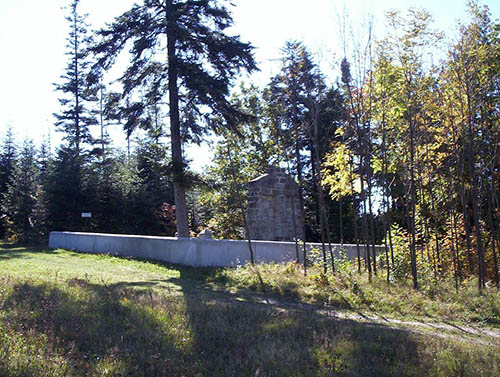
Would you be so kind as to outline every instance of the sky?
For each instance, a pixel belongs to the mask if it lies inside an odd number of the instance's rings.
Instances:
[[[67,63],[65,48],[68,27],[62,7],[69,4],[71,0],[0,0],[0,43],[2,54],[0,60],[0,140],[3,140],[7,127],[12,126],[16,139],[20,141],[25,137],[33,138],[37,144],[50,132],[53,147],[59,142],[61,135],[55,131],[53,114],[59,110],[58,93],[54,91],[54,83],[61,82],[60,77]],[[303,42],[321,62],[323,72],[338,72],[336,63],[342,56],[342,46],[339,30],[339,15],[345,11],[351,24],[360,25],[372,15],[375,34],[381,36],[384,31],[384,12],[390,9],[406,9],[410,7],[419,7],[429,10],[435,21],[435,27],[444,31],[449,38],[457,31],[457,20],[466,20],[465,0],[349,0],[239,0],[233,0],[234,6],[232,10],[234,25],[230,32],[239,35],[243,41],[252,43],[255,48],[255,57],[262,71],[242,79],[263,86],[279,69],[280,48],[289,40],[298,40]],[[88,13],[88,21],[93,29],[97,29],[129,9],[134,0],[80,0],[81,13]],[[195,165],[201,167],[206,158],[206,148],[192,148],[188,151],[195,160]],[[492,19],[500,18],[500,0],[488,0],[481,2],[490,8]],[[124,145],[124,136],[117,129],[111,132],[117,145]]]

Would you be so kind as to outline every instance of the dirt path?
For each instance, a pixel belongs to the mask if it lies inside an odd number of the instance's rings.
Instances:
[[[491,328],[467,325],[462,325],[446,322],[437,322],[430,320],[404,320],[391,318],[375,313],[365,313],[346,310],[341,310],[331,307],[280,299],[253,292],[233,292],[215,289],[207,286],[201,289],[196,289],[198,295],[202,291],[206,295],[206,300],[213,300],[221,302],[237,302],[241,304],[270,306],[278,310],[297,312],[340,320],[345,320],[368,325],[378,326],[425,335],[437,336],[442,338],[489,346],[500,347],[500,330]]]

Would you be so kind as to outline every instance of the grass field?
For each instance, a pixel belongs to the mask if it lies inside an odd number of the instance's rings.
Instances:
[[[471,284],[457,293],[445,283],[433,288],[431,283],[417,294],[404,284],[387,286],[381,277],[369,285],[362,276],[346,271],[332,277],[312,268],[307,278],[295,265],[270,265],[232,269],[197,269],[35,247],[24,247],[0,244],[0,375],[12,376],[500,376],[499,293],[491,289],[485,296],[477,296]]]

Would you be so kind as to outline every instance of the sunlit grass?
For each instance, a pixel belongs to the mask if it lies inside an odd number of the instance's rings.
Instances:
[[[347,266],[333,274],[323,272],[322,266],[311,266],[306,277],[302,268],[293,263],[285,264],[275,264],[271,263],[254,267],[250,265],[236,269],[221,269],[210,278],[214,286],[224,286],[235,291],[253,291],[262,292],[275,297],[294,299],[313,304],[326,304],[334,308],[388,315],[395,318],[443,321],[500,327],[500,290],[490,286],[481,296],[477,291],[476,281],[472,280],[462,282],[460,289],[456,292],[453,281],[444,279],[424,282],[421,289],[417,291],[412,288],[411,281],[400,281],[388,283],[384,274],[380,273],[369,283],[366,273],[358,274],[355,266]]]
[[[384,288],[382,281],[375,281],[370,288],[362,277],[349,281],[340,275],[334,278],[315,273],[314,268],[306,279],[296,265],[263,265],[257,270],[249,266],[237,269],[191,269],[148,262],[35,248],[0,248],[0,375],[13,376],[358,376],[498,376],[500,372],[500,350],[498,346],[490,346],[395,329],[389,326],[329,318],[306,308],[296,309],[281,305],[261,304],[251,298],[264,289],[265,296],[278,297],[286,301],[319,303],[326,299],[332,305],[368,309],[382,299],[382,289],[390,289],[387,295],[397,295],[398,287]],[[406,289],[400,296],[411,300],[416,296]],[[382,303],[387,310],[397,304]],[[263,287],[257,274],[262,275]]]

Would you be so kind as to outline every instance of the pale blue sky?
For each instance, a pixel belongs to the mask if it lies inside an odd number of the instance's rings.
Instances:
[[[57,93],[53,91],[53,83],[58,81],[66,64],[65,45],[67,26],[61,7],[70,1],[52,0],[0,0],[0,44],[2,51],[0,62],[0,138],[4,135],[8,125],[12,125],[18,140],[28,136],[34,138],[37,143],[50,129],[55,143],[58,138],[52,125],[54,121],[52,114],[58,111]],[[338,17],[345,6],[353,24],[358,25],[369,14],[373,14],[375,31],[379,35],[383,34],[384,26],[383,12],[389,9],[406,9],[412,5],[428,9],[435,19],[435,26],[445,32],[448,37],[452,37],[456,31],[458,19],[465,20],[465,0],[424,0],[420,1],[402,0],[381,0],[377,1],[361,0],[310,0],[306,2],[302,0],[234,0],[233,16],[235,23],[234,32],[240,34],[243,40],[251,42],[256,48],[256,57],[263,71],[245,80],[263,85],[271,75],[278,72],[279,49],[290,39],[302,40],[314,54],[322,57],[322,67],[324,71],[338,69],[334,64],[334,53],[339,58],[342,50],[339,36]],[[129,8],[133,0],[81,0],[81,10],[89,15],[89,21],[92,27],[97,28]],[[489,6],[493,19],[500,17],[500,0],[482,2]]]

